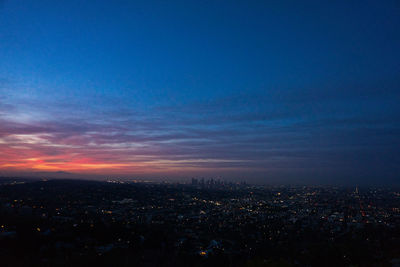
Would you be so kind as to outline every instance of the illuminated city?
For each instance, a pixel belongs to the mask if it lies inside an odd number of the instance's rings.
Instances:
[[[329,1],[185,0],[0,0],[0,267],[134,266],[143,267],[322,267],[400,267],[400,0]]]

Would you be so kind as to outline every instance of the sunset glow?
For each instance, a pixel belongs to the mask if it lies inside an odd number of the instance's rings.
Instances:
[[[229,5],[218,2],[203,4],[188,2],[184,4],[125,1],[111,4],[107,1],[89,2],[50,1],[46,2],[27,0],[23,5],[16,1],[0,2],[0,170],[0,176],[48,176],[135,177],[164,178],[217,177],[262,182],[358,183],[380,181],[391,183],[398,180],[399,167],[400,61],[399,17],[397,4],[387,3],[381,6],[376,3],[347,5],[343,2],[328,5],[321,2],[308,6],[301,3],[277,4],[239,2]]]

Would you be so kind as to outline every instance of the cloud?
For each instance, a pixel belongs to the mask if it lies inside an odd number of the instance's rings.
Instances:
[[[291,177],[296,173],[304,180],[309,175],[315,176],[315,172],[345,176],[352,172],[359,180],[364,174],[356,170],[357,166],[370,164],[369,170],[384,171],[384,160],[391,164],[399,159],[399,152],[393,147],[400,146],[397,137],[400,133],[398,118],[392,114],[397,109],[374,113],[379,106],[371,106],[371,111],[365,110],[360,113],[349,105],[330,113],[337,105],[336,100],[307,106],[300,97],[293,103],[294,98],[278,96],[245,94],[202,102],[187,103],[174,106],[156,106],[147,110],[134,109],[124,104],[104,107],[101,113],[97,112],[100,107],[88,105],[86,112],[79,109],[76,103],[62,105],[55,99],[53,103],[43,102],[31,108],[40,113],[45,112],[46,116],[33,118],[23,121],[13,119],[15,114],[27,114],[36,100],[31,103],[16,99],[0,99],[0,158],[0,169],[6,170],[45,171],[66,171],[74,173],[99,174],[115,173],[128,175],[133,174],[159,175],[163,173],[173,175],[199,175],[204,174],[247,175],[261,178],[267,174],[278,178]],[[377,158],[372,152],[382,157]]]

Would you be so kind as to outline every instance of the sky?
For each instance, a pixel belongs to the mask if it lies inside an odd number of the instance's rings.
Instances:
[[[0,176],[46,175],[103,178],[107,177],[168,179],[213,178],[243,180],[253,183],[373,184],[400,185],[400,1],[162,1],[0,0]]]

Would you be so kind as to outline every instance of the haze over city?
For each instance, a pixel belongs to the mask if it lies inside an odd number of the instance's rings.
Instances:
[[[0,176],[39,176],[102,179],[107,177],[164,179],[219,178],[245,181],[250,183],[319,184],[366,184],[399,185],[400,161],[400,59],[400,6],[398,1],[306,1],[234,1],[7,1],[0,1]]]

